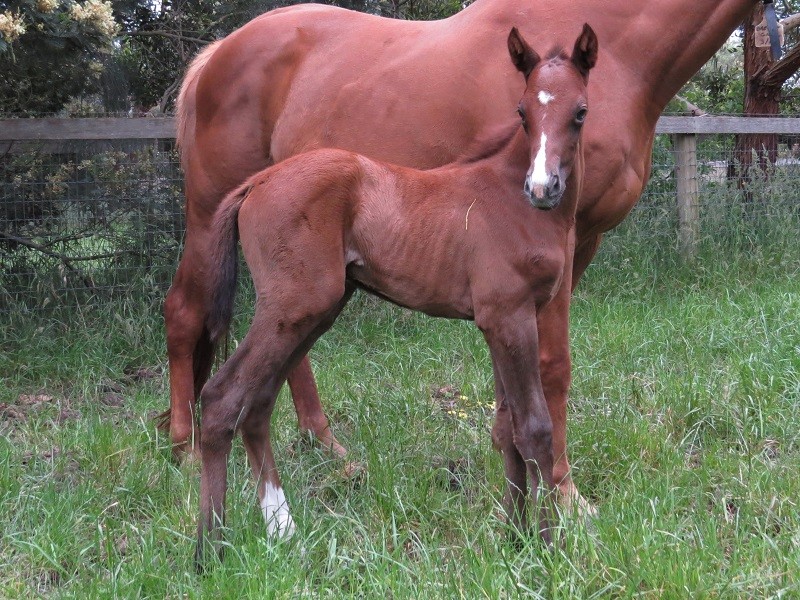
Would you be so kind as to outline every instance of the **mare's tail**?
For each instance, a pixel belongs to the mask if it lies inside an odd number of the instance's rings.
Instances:
[[[238,228],[238,215],[242,204],[252,188],[252,184],[246,183],[235,190],[223,199],[216,212],[210,230],[211,238],[214,242],[208,257],[209,267],[207,284],[211,297],[211,308],[206,324],[212,342],[217,343],[226,335],[231,322],[238,275],[238,255],[237,244],[239,235]]]

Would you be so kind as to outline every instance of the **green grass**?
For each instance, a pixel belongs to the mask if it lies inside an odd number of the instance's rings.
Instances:
[[[429,319],[359,295],[314,350],[313,359],[324,404],[340,438],[366,469],[359,478],[347,479],[342,465],[298,437],[288,395],[279,398],[274,446],[299,535],[284,544],[268,541],[240,442],[230,461],[226,558],[203,577],[195,576],[192,563],[198,503],[198,466],[173,466],[166,437],[155,432],[151,418],[168,404],[165,353],[159,306],[122,302],[86,313],[73,311],[17,322],[3,314],[0,358],[0,597],[165,597],[550,598],[800,598],[800,593],[800,251],[791,228],[765,237],[745,225],[722,239],[704,239],[697,261],[682,264],[665,237],[644,235],[635,218],[610,236],[575,297],[572,319],[574,370],[569,436],[576,483],[600,511],[590,526],[570,519],[563,523],[563,547],[548,552],[533,538],[520,549],[510,542],[500,507],[503,487],[502,464],[490,445],[492,382],[487,350],[472,324]],[[444,401],[433,394],[445,385],[454,387]],[[237,338],[246,330],[246,314],[237,321]]]

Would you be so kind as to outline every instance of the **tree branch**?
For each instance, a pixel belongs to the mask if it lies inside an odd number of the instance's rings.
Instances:
[[[175,33],[173,32],[162,30],[153,30],[151,31],[137,31],[127,32],[125,35],[132,37],[164,37],[181,41],[186,41],[206,45],[212,43],[212,40],[207,40]]]
[[[708,113],[684,97],[676,94],[675,99],[683,104],[690,116],[706,116]]]
[[[32,240],[4,232],[0,232],[0,237],[7,240],[40,252],[45,255],[60,261],[63,265],[81,279],[87,288],[94,290],[95,286],[90,277],[85,274],[72,264],[72,259],[61,254],[55,252],[42,245],[37,243]]]
[[[783,25],[785,33],[791,30],[800,26],[800,13],[796,13],[785,18],[780,21],[780,24]]]
[[[778,88],[800,69],[800,43],[788,52],[778,61],[773,64],[762,73],[758,75],[760,81],[760,85],[764,87]]]

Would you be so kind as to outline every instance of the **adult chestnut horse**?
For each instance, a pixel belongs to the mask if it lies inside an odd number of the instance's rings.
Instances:
[[[214,302],[208,325],[212,336],[228,329],[236,286],[237,232],[258,293],[252,327],[234,353],[202,390],[201,457],[201,515],[198,526],[197,563],[201,566],[205,538],[218,539],[218,525],[224,517],[227,463],[235,432],[241,431],[269,532],[290,535],[294,527],[277,472],[270,440],[270,418],[278,392],[291,368],[332,324],[355,290],[359,287],[398,304],[436,316],[474,320],[489,344],[497,393],[512,414],[512,428],[495,441],[502,449],[508,486],[508,513],[519,527],[526,527],[526,490],[535,501],[540,477],[548,490],[553,490],[552,426],[539,374],[537,313],[557,295],[571,269],[575,216],[584,167],[580,138],[588,107],[587,78],[598,57],[597,37],[585,24],[570,56],[555,48],[543,61],[514,28],[507,37],[512,63],[525,75],[526,87],[517,108],[521,119],[469,161],[424,171],[379,162],[346,150],[322,149],[292,157],[255,175],[222,202],[212,227],[214,239],[206,275]],[[546,542],[551,541],[549,509],[540,511],[539,530]]]
[[[570,275],[573,288],[596,251],[603,233],[618,224],[635,204],[649,175],[651,150],[658,114],[684,83],[720,46],[758,0],[573,0],[567,3],[538,0],[479,0],[449,19],[431,22],[396,21],[313,4],[270,11],[203,51],[190,67],[180,92],[178,138],[186,180],[187,231],[183,255],[164,307],[170,368],[171,408],[165,415],[177,453],[187,448],[193,437],[195,399],[210,372],[214,343],[205,324],[211,306],[205,279],[212,240],[209,234],[210,220],[223,197],[250,175],[268,165],[313,147],[341,147],[399,164],[427,168],[446,164],[460,155],[481,131],[504,122],[523,88],[497,42],[516,23],[526,23],[522,31],[530,37],[569,43],[585,21],[591,21],[604,46],[604,55],[590,84],[593,103],[602,119],[589,119],[586,127],[587,183],[579,200],[574,268]],[[566,411],[571,361],[566,341],[569,295],[565,294],[539,313],[542,380],[553,424],[554,476],[565,499],[580,499],[570,475],[566,443]],[[340,455],[345,452],[327,428],[308,361],[302,360],[288,378],[301,428],[310,430]],[[507,410],[501,404],[496,427],[508,427]]]

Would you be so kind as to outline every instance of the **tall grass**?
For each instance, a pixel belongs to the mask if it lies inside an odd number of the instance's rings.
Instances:
[[[472,324],[430,319],[358,295],[312,353],[320,391],[338,436],[365,468],[357,477],[347,477],[344,466],[298,436],[288,396],[279,398],[274,445],[298,534],[286,543],[267,540],[240,443],[230,462],[226,558],[201,578],[193,573],[192,557],[197,511],[198,465],[174,466],[166,437],[155,432],[151,417],[169,402],[163,336],[159,305],[130,299],[88,313],[72,312],[1,324],[0,363],[0,597],[400,597],[683,598],[800,597],[800,332],[800,254],[797,212],[789,205],[766,217],[742,218],[734,201],[703,219],[705,235],[695,261],[681,261],[658,208],[641,207],[607,240],[575,296],[572,318],[574,369],[569,436],[576,483],[600,511],[590,524],[569,517],[563,521],[563,547],[548,552],[533,538],[519,547],[510,542],[500,505],[504,485],[501,462],[490,445],[492,382],[487,350]],[[234,338],[246,331],[250,303],[243,299]]]

